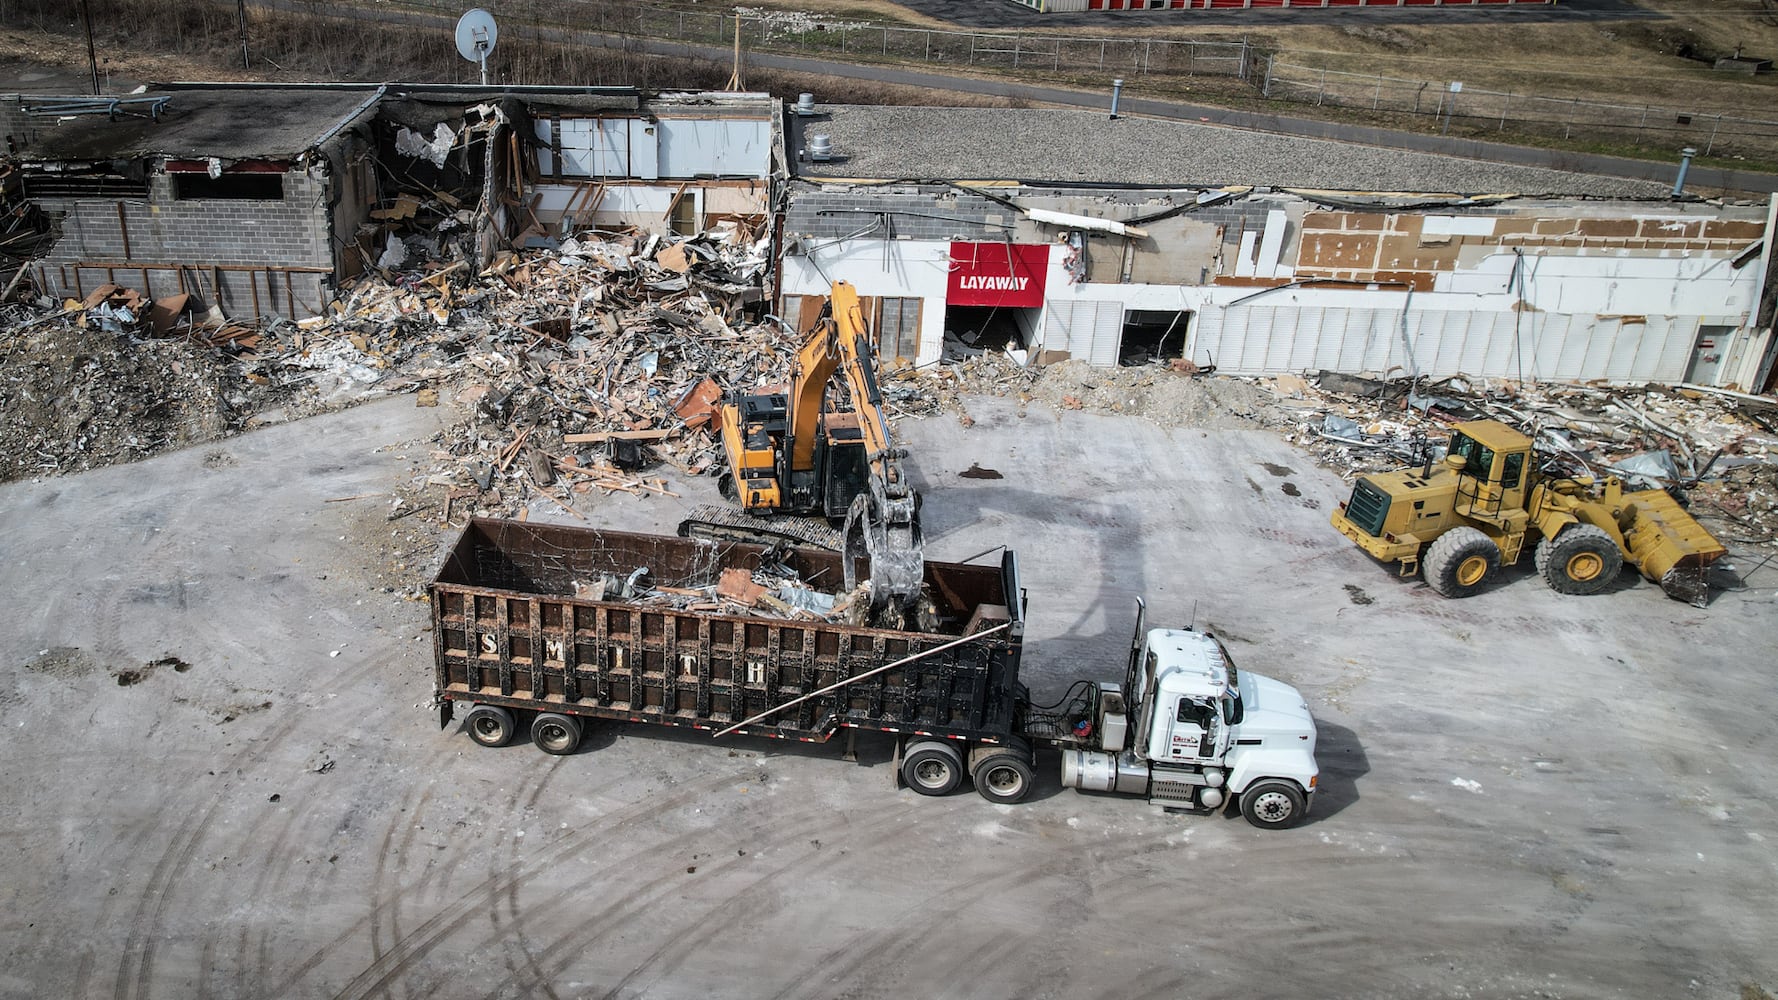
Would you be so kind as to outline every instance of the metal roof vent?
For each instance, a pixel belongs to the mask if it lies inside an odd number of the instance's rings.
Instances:
[[[803,117],[808,117],[816,114],[815,101],[813,93],[799,93],[797,101],[792,109],[793,114]]]
[[[807,137],[806,155],[809,160],[815,162],[827,162],[835,158],[830,136],[823,134],[812,134]]]

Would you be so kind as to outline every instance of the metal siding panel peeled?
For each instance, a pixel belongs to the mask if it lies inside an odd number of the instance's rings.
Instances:
[[[1617,330],[1611,340],[1608,353],[1603,363],[1603,376],[1614,383],[1632,380],[1639,347],[1644,338],[1650,331],[1648,323],[1631,324],[1620,321]]]
[[[1294,328],[1289,335],[1287,370],[1293,372],[1301,372],[1320,367],[1316,364],[1319,346],[1322,341],[1322,334],[1326,327],[1328,310],[1321,307],[1310,307],[1298,311]]]
[[[1517,377],[1519,367],[1518,342],[1523,330],[1514,328],[1518,313],[1492,314],[1485,351],[1478,375],[1507,378]]]
[[[1119,302],[1099,303],[1099,309],[1095,318],[1091,353],[1088,362],[1097,367],[1115,367],[1118,363],[1123,327],[1123,309]]]
[[[1575,316],[1572,320],[1560,346],[1552,376],[1558,379],[1580,379],[1584,377],[1584,363],[1588,346],[1600,321],[1597,316]]]
[[[1696,343],[1701,322],[1696,320],[1681,321],[1674,317],[1662,317],[1667,328],[1665,336],[1662,340],[1655,372],[1649,376],[1650,381],[1679,382],[1685,379]]]

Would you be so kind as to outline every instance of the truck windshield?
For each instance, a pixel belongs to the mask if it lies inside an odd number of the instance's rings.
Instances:
[[[1239,724],[1244,714],[1239,689],[1239,672],[1225,646],[1217,639],[1216,644],[1226,670],[1227,678],[1225,692],[1220,701],[1224,722],[1230,725]]]

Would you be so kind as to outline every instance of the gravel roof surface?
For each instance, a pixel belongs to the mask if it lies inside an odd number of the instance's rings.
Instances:
[[[1614,198],[1666,198],[1669,187],[1661,183],[1584,174],[1170,120],[1123,117],[1113,121],[1103,112],[1044,109],[947,108],[823,105],[823,116],[798,122],[806,132],[829,135],[841,161],[798,164],[798,172],[807,177],[960,180],[1002,179],[1038,182],[1208,186],[1242,185],[1339,190]]]

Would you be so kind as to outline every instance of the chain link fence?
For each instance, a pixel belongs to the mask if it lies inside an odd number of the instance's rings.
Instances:
[[[1642,146],[1694,146],[1703,156],[1778,158],[1778,118],[1761,118],[1715,110],[1632,103],[1615,103],[1548,96],[1533,92],[1494,91],[1451,82],[1402,79],[1301,66],[1267,58],[1260,85],[1265,97],[1320,106],[1333,106],[1418,115],[1434,119],[1441,132],[1481,137],[1487,133],[1544,135],[1571,140],[1630,143]]]
[[[1244,80],[1269,100],[1421,116],[1439,132],[1470,137],[1540,135],[1571,141],[1662,147],[1695,146],[1704,156],[1778,159],[1778,118],[1714,109],[1556,97],[1532,91],[1496,91],[1444,81],[1417,80],[1317,68],[1266,55],[1247,42],[1067,36],[942,30],[883,25],[800,12],[731,9],[727,12],[626,4],[612,0],[483,0],[501,20],[501,32],[521,38],[578,31],[727,48],[739,38],[741,49],[861,62],[909,63],[1018,72],[1169,78],[1216,76]],[[385,14],[320,0],[260,0],[255,4],[333,16],[383,18]],[[395,0],[401,8],[455,18],[461,5],[445,0]]]
[[[527,35],[536,26],[724,47],[733,46],[738,29],[743,50],[839,58],[1030,71],[1179,76],[1217,75],[1246,79],[1256,54],[1246,41],[1163,40],[974,32],[902,27],[850,21],[804,13],[741,9],[741,14],[567,0],[512,0],[482,4],[501,19],[501,31]],[[456,17],[460,7],[435,0],[414,0],[401,6]]]

